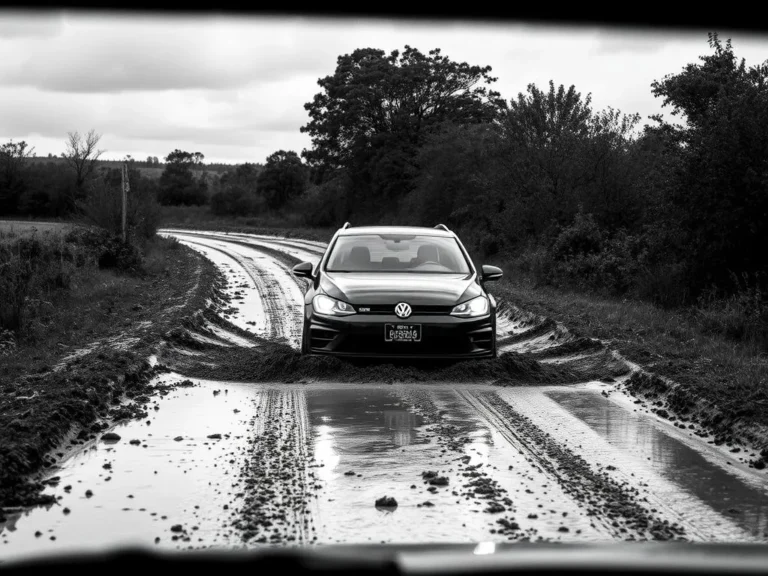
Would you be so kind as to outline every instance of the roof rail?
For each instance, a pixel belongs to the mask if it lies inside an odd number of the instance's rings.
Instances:
[[[439,229],[450,232],[450,231],[447,227],[447,226],[441,223],[435,226],[434,227],[434,228]]]
[[[350,222],[345,222],[345,223],[342,228],[342,229],[346,229],[350,227]]]

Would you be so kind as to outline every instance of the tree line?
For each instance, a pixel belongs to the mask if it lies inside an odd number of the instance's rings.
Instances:
[[[269,156],[265,164],[247,163],[240,165],[206,164],[204,154],[175,149],[160,162],[158,158],[150,156],[144,162],[128,156],[121,161],[105,161],[101,159],[103,152],[98,147],[101,136],[92,130],[82,136],[79,132],[68,133],[65,150],[60,157],[38,158],[33,156],[34,150],[25,142],[8,142],[0,147],[0,216],[66,217],[82,213],[83,204],[120,185],[116,180],[123,162],[130,165],[130,188],[154,198],[159,205],[206,206],[216,215],[254,215],[279,211],[294,203],[307,189],[309,171],[296,152],[279,150]],[[145,168],[163,168],[158,177],[156,172],[144,172]]]

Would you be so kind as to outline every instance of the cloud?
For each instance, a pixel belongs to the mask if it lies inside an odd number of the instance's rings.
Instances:
[[[301,106],[303,99],[299,89],[287,82],[274,84],[273,88],[285,97],[281,100],[257,89],[239,91],[233,102],[211,102],[207,91],[177,91],[110,94],[75,94],[61,93],[54,95],[26,87],[19,87],[0,90],[0,109],[15,111],[5,117],[0,129],[0,143],[11,139],[24,140],[37,147],[39,154],[61,153],[67,132],[94,129],[103,136],[102,145],[111,157],[114,150],[133,150],[135,156],[164,154],[177,147],[195,148],[208,156],[215,150],[228,150],[230,154],[257,161],[274,151],[273,144],[299,151],[309,144],[307,137],[299,132],[299,127],[306,122],[306,113]],[[39,141],[49,142],[46,147],[40,146]],[[293,99],[284,95],[293,94]]]
[[[278,35],[270,32],[270,22],[260,21],[247,26],[223,20],[138,18],[126,17],[116,22],[107,20],[85,19],[68,26],[65,33],[45,41],[17,47],[16,54],[0,65],[0,85],[34,87],[44,91],[83,93],[111,93],[131,91],[204,89],[227,90],[241,88],[254,84],[278,81],[315,70],[329,64],[327,55],[301,42],[300,38],[292,34]]]
[[[38,39],[58,36],[63,32],[64,22],[61,14],[21,12],[15,11],[6,11],[0,21],[0,41],[9,39],[28,38]]]
[[[702,37],[700,32],[682,31],[672,34],[668,31],[651,29],[615,27],[604,29],[596,30],[596,43],[592,51],[593,54],[601,54],[614,55],[621,54],[625,56],[640,56],[656,54],[663,51],[672,43],[682,40],[689,40]]]

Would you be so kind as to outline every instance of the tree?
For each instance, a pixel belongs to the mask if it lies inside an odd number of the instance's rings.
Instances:
[[[672,107],[672,115],[685,119],[685,125],[669,123],[661,115],[653,118],[659,125],[654,129],[669,142],[667,150],[679,160],[667,188],[677,225],[686,231],[692,293],[712,285],[728,288],[732,275],[759,274],[768,268],[768,230],[765,224],[768,219],[768,61],[750,68],[736,58],[730,39],[724,45],[714,32],[708,38],[712,54],[699,57],[700,63],[686,65],[681,72],[652,83],[652,94],[663,99],[663,106]]]
[[[510,193],[507,208],[514,223],[511,227],[519,237],[539,236],[555,224],[565,225],[571,222],[582,206],[588,213],[595,213],[602,224],[614,229],[636,217],[632,203],[637,197],[632,186],[631,160],[629,150],[635,127],[639,121],[639,115],[627,116],[612,108],[595,113],[591,107],[591,94],[583,98],[572,85],[567,89],[562,85],[556,88],[551,80],[546,92],[531,84],[511,102],[501,124],[504,153],[500,159],[507,169]]]
[[[447,120],[459,124],[483,123],[494,120],[505,106],[499,95],[486,87],[497,80],[490,76],[491,68],[454,62],[435,48],[426,55],[407,45],[403,52],[396,50],[387,55],[380,49],[366,48],[338,57],[335,74],[317,80],[321,90],[305,107],[311,119],[301,130],[312,138],[312,149],[301,152],[312,171],[314,182],[318,183],[333,177],[333,171],[347,170],[355,190],[355,200],[358,209],[365,206],[373,213],[381,215],[381,208],[390,209],[410,188],[410,181],[417,171],[414,161],[418,147],[428,133]]]
[[[96,148],[102,136],[91,129],[84,137],[78,132],[70,132],[66,143],[67,149],[62,155],[69,165],[75,172],[75,191],[77,198],[72,200],[76,200],[84,195],[84,186],[89,177],[93,174],[97,161],[104,151]]]
[[[298,155],[292,151],[279,150],[268,157],[264,168],[258,177],[258,189],[270,209],[280,209],[300,196],[307,187],[308,172]]]
[[[201,205],[208,202],[207,189],[204,182],[196,181],[192,169],[197,169],[202,163],[204,155],[199,152],[192,153],[176,149],[165,158],[166,166],[160,178],[158,199],[161,204],[168,205]]]
[[[34,148],[29,148],[25,141],[15,143],[11,141],[0,146],[0,214],[10,214],[18,211],[19,199],[25,190],[23,176],[26,160],[33,155]]]
[[[258,179],[262,166],[251,163],[246,163],[236,167],[234,171],[224,173],[221,177],[218,184],[219,190],[211,196],[211,211],[218,215],[249,215],[259,213],[264,207],[265,203],[264,199],[258,192]]]

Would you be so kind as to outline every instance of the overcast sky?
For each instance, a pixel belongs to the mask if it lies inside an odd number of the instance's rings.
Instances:
[[[21,12],[0,11],[0,142],[24,140],[35,147],[38,156],[62,153],[67,131],[95,129],[103,135],[101,144],[108,158],[164,156],[176,148],[204,153],[207,162],[260,162],[277,149],[301,151],[311,143],[299,129],[309,120],[303,106],[319,90],[317,79],[334,73],[336,57],[367,46],[390,51],[408,44],[424,52],[436,47],[453,60],[492,66],[496,89],[509,101],[531,82],[545,88],[551,78],[557,84],[573,85],[584,95],[591,92],[595,110],[609,106],[644,117],[662,111],[658,100],[651,95],[650,84],[708,52],[707,30],[677,32],[636,29],[526,25],[503,22],[491,24],[442,21],[432,24],[424,21],[237,16],[140,16],[121,13]],[[721,39],[732,38],[736,54],[752,65],[768,60],[768,36],[719,30]]]

